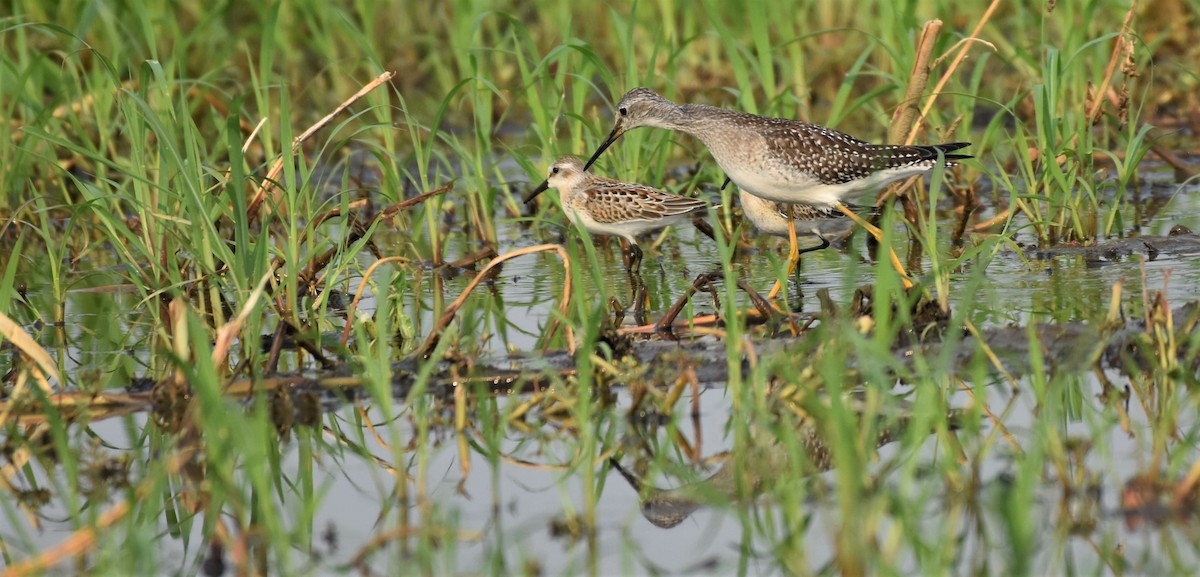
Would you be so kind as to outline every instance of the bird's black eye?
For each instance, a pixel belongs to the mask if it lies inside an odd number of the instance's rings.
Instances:
[[[553,167],[551,171],[552,174],[557,174],[560,172],[560,168],[558,167]]]
[[[617,110],[621,116],[627,116],[628,114],[628,108],[626,107],[621,107]]]

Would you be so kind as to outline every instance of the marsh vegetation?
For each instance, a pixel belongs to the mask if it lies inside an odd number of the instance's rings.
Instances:
[[[548,574],[1190,574],[1200,566],[1196,517],[1200,254],[1197,140],[1200,48],[1194,0],[1059,2],[774,2],[522,3],[393,1],[238,3],[11,0],[0,9],[0,486],[0,553],[4,574],[355,575]],[[569,225],[553,195],[522,203],[556,157],[591,153],[613,128],[615,99],[641,85],[674,99],[820,123],[874,142],[970,142],[973,159],[853,201],[879,207],[880,244],[847,229],[788,276],[785,240],[755,233],[720,170],[699,141],[662,130],[632,130],[597,162],[594,172],[708,200],[712,239],[685,225],[643,237],[641,275],[628,275],[619,244]],[[914,280],[910,289],[887,260],[893,249]]]

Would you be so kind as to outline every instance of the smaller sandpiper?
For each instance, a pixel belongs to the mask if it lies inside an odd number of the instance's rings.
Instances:
[[[554,162],[548,170],[547,179],[523,200],[528,203],[550,187],[559,191],[562,208],[572,223],[579,222],[589,233],[622,237],[629,242],[631,257],[630,270],[638,273],[642,256],[636,237],[643,233],[686,221],[708,208],[708,203],[701,200],[669,193],[650,187],[592,175],[585,171],[582,160],[573,156],[563,156]]]

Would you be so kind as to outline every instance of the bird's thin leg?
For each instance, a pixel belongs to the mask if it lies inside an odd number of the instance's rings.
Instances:
[[[794,279],[798,285],[800,282],[800,268],[799,263],[801,255],[812,252],[823,250],[831,246],[831,242],[823,235],[818,230],[814,228],[811,233],[820,240],[820,244],[815,246],[805,248],[797,251],[796,257],[797,261],[793,269]]]
[[[630,256],[629,269],[632,274],[636,275],[640,275],[640,267],[643,257],[643,252],[637,244],[631,242],[629,252]]]
[[[882,244],[882,231],[876,227],[867,222],[840,202],[833,205],[842,213],[858,225],[862,227],[878,241]],[[888,246],[889,258],[893,267],[901,276],[902,282],[905,288],[911,288],[913,284],[909,277],[896,253]]]
[[[630,241],[628,253],[626,253],[628,265],[627,271],[633,303],[629,308],[636,322],[645,325],[645,303],[647,296],[645,285],[640,273],[640,267],[643,257],[643,252],[636,243]]]
[[[818,230],[814,229],[812,232],[821,242],[821,244],[803,249],[798,251],[798,255],[800,255],[825,249],[831,247],[831,242],[821,234]]]
[[[787,273],[784,278],[789,277],[796,267],[799,261],[800,254],[795,227],[795,220],[792,205],[788,203],[787,209],[789,246],[788,259],[788,268]],[[774,300],[783,288],[784,281],[778,279],[767,296],[767,300]]]
[[[645,303],[647,299],[647,293],[644,282],[640,273],[640,265],[642,253],[639,247],[635,244],[630,244],[630,254],[631,268],[627,271],[632,302],[629,309],[636,323],[643,325],[647,324],[645,320]]]

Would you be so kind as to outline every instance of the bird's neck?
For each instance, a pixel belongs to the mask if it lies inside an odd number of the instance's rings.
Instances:
[[[672,103],[670,106],[665,108],[664,113],[655,116],[647,120],[646,124],[653,127],[666,129],[695,135],[697,130],[696,125],[696,117],[689,111],[694,105],[687,104],[683,105],[676,105]]]
[[[585,175],[579,174],[567,177],[563,182],[558,183],[556,187],[559,192],[560,200],[561,205],[565,208],[568,206],[572,195],[579,192],[587,179]]]
[[[676,107],[676,112],[663,118],[667,124],[662,127],[688,134],[702,141],[706,146],[710,144],[713,137],[716,136],[713,123],[729,112],[724,109],[698,104],[685,104]]]

